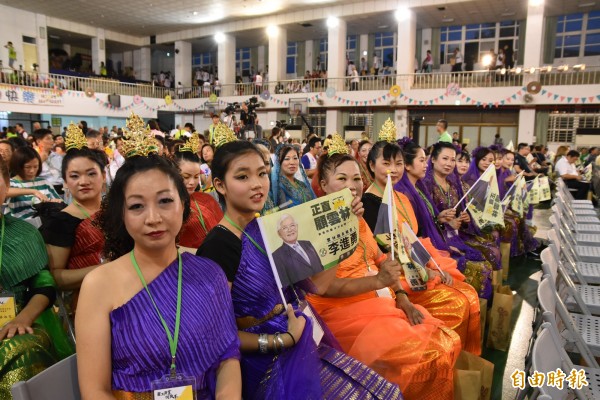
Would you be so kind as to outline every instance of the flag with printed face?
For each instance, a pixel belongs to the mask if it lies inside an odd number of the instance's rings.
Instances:
[[[519,215],[523,214],[524,207],[522,194],[525,186],[525,181],[524,177],[520,177],[515,181],[514,186],[515,188],[513,192],[510,205],[512,210]]]
[[[468,209],[472,216],[474,221],[478,227],[482,228],[487,225],[504,225],[504,213],[499,193],[495,167],[492,163],[488,168],[472,186],[468,193],[470,197]]]
[[[397,259],[400,264],[402,265],[406,280],[413,291],[421,291],[426,290],[426,282],[428,278],[426,270],[421,266],[412,264],[403,242],[394,200],[394,191],[390,175],[388,175],[386,186],[382,198],[382,202],[379,209],[376,225],[373,231],[376,241],[382,246],[390,251],[393,259]]]
[[[540,201],[546,201],[551,199],[551,191],[549,182],[549,178],[545,176],[543,176],[539,178],[540,190]]]
[[[539,176],[536,176],[536,177],[533,181],[528,193],[528,200],[529,204],[539,204],[540,200],[540,189]]]

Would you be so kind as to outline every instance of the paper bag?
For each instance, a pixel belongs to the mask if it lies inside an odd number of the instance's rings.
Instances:
[[[489,328],[487,340],[487,347],[505,351],[509,349],[511,334],[511,318],[513,303],[513,295],[510,286],[499,286],[494,293],[492,306],[488,318]]]
[[[487,299],[481,299],[480,297],[479,301],[480,307],[480,314],[481,336],[481,340],[482,348],[483,348],[485,343],[484,342],[485,332],[487,317],[488,310],[487,307]]]
[[[494,292],[496,292],[497,288],[502,285],[503,281],[503,274],[502,270],[494,270],[496,271],[492,271],[492,287]]]
[[[470,399],[489,400],[491,397],[491,393],[493,378],[494,364],[482,358],[467,352],[462,351],[459,356],[455,365],[455,383],[458,379],[458,384],[455,384],[455,399]],[[474,386],[474,390],[467,390],[464,386],[465,381]],[[475,372],[479,374],[479,384],[478,386],[474,376],[472,376],[471,372]],[[470,374],[465,374],[466,371]],[[473,391],[477,394],[472,394]]]
[[[454,374],[454,398],[464,400],[479,400],[479,389],[481,386],[481,376],[480,372],[455,369]]]

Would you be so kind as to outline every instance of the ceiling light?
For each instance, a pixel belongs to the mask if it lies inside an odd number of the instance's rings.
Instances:
[[[561,72],[565,72],[568,71],[569,67],[569,66],[565,64],[566,65],[562,65],[557,68],[557,70]]]
[[[442,22],[453,22],[456,20],[453,18],[446,18],[442,19]]]
[[[515,70],[515,74],[520,74],[522,72],[522,68],[521,67],[517,67]]]
[[[597,4],[594,2],[589,2],[585,3],[582,3],[578,5],[579,8],[583,8],[595,6]]]
[[[504,12],[506,13],[502,13],[501,16],[505,17],[514,16],[515,14],[515,12]]]
[[[275,37],[278,35],[279,31],[278,27],[274,25],[269,25],[266,29],[267,36],[270,37]]]
[[[488,68],[492,61],[492,56],[489,54],[482,56],[482,61],[481,61],[483,66]]]
[[[170,57],[170,52],[168,52],[166,53],[167,57]]]
[[[221,32],[219,32],[214,35],[214,38],[217,43],[223,43],[225,40],[226,39],[224,34]]]
[[[402,6],[397,9],[395,13],[395,17],[398,22],[401,22],[409,19],[410,17],[410,10],[407,6]]]
[[[199,15],[198,14],[198,12],[197,11],[193,11],[192,15],[193,14],[195,16]]]
[[[506,68],[503,67],[500,71],[501,75],[505,75],[507,71]]]
[[[363,53],[363,56],[367,56],[368,55],[368,51],[364,50],[366,51],[363,51],[362,55]]]
[[[534,74],[536,70],[536,68],[534,67],[532,67],[526,70],[526,71],[530,73],[530,74]]]
[[[460,100],[455,100],[455,104],[456,106],[460,106],[461,102]]]
[[[532,6],[536,7],[542,5],[544,1],[545,0],[529,0],[529,4]]]
[[[389,28],[389,25],[379,25],[378,28],[381,29],[385,29]]]
[[[573,70],[578,71],[584,71],[586,66],[585,64],[578,64],[573,66]]]
[[[330,28],[336,28],[339,24],[339,20],[337,17],[331,16],[327,19],[327,26]]]

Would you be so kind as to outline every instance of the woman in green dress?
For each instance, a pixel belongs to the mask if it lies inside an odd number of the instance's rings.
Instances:
[[[73,351],[66,341],[55,341],[54,337],[66,338],[51,307],[56,297],[55,284],[51,274],[46,268],[48,259],[44,242],[39,232],[29,223],[7,215],[0,215],[0,399],[11,399],[10,388],[16,382],[29,379]],[[5,200],[9,185],[9,172],[6,164],[0,157],[0,205]]]

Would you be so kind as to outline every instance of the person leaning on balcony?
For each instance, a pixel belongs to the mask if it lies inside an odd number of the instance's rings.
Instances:
[[[351,78],[351,91],[358,91],[358,88],[360,80],[356,66],[352,65]]]
[[[452,72],[462,72],[462,68],[463,58],[462,54],[459,49],[460,48],[455,48],[454,53],[454,64],[452,67]]]
[[[436,129],[439,135],[440,135],[438,141],[439,142],[445,142],[452,143],[452,136],[447,132],[448,122],[444,119],[439,119],[436,125]]]
[[[425,59],[423,60],[422,67],[422,72],[427,73],[432,73],[433,61],[432,55],[430,50],[427,50]]]

